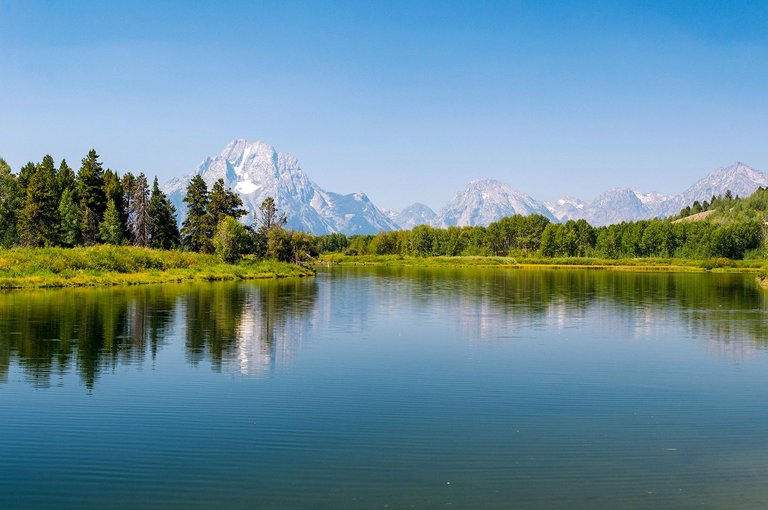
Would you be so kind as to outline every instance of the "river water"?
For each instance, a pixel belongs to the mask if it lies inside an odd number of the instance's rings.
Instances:
[[[315,278],[244,283],[181,284],[127,288],[5,292],[0,295],[0,508],[285,508],[328,509],[389,508],[698,508],[755,509],[768,507],[768,298],[747,275],[631,273],[592,270],[441,270],[349,268],[321,270]]]

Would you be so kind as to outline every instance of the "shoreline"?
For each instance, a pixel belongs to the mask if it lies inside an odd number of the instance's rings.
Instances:
[[[213,255],[122,246],[102,246],[84,248],[22,248],[0,249],[0,290],[89,287],[129,286],[155,284],[224,281],[237,281],[311,276],[315,274],[312,269],[284,262],[246,258],[234,264],[226,263]]]
[[[710,272],[757,273],[764,269],[768,262],[763,260],[735,261],[725,259],[703,260],[681,259],[618,259],[614,260],[582,258],[562,259],[558,258],[548,259],[539,259],[487,256],[425,257],[410,257],[383,255],[371,255],[353,256],[334,254],[320,256],[317,264],[325,266],[354,267],[368,266],[430,268],[479,268],[524,269],[544,268],[553,269],[584,269],[637,272]],[[768,278],[762,278],[760,285],[768,289]]]

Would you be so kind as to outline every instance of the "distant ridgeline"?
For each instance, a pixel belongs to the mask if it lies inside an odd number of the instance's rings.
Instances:
[[[119,174],[103,166],[94,150],[89,151],[76,174],[63,159],[57,168],[51,156],[45,156],[40,163],[26,163],[16,176],[0,158],[0,247],[87,246],[97,244],[129,245],[217,254],[231,262],[245,254],[302,263],[324,252],[383,255],[436,256],[456,256],[461,255],[624,258],[650,257],[704,259],[721,257],[730,259],[766,258],[766,217],[768,213],[768,191],[762,187],[745,199],[727,192],[702,203],[694,202],[674,218],[644,220],[594,227],[584,219],[556,223],[550,214],[511,215],[483,226],[437,228],[425,225],[403,230],[351,236],[335,233],[318,236],[286,229],[291,220],[278,210],[275,200],[268,195],[259,205],[252,222],[248,222],[241,197],[218,178],[210,188],[199,174],[186,181],[183,199],[186,215],[178,230],[176,208],[154,180],[151,190],[145,174]]]
[[[360,255],[365,254],[423,256],[456,256],[460,255],[499,256],[590,257],[614,259],[648,257],[702,259],[717,258],[741,259],[746,258],[767,258],[766,239],[768,212],[768,190],[762,187],[746,198],[737,198],[728,192],[702,204],[697,202],[683,209],[679,215],[673,218],[644,220],[597,227],[593,227],[585,220],[570,220],[564,223],[553,223],[543,215],[505,217],[485,227],[452,227],[440,229],[422,225],[408,231],[384,232],[374,235],[345,237],[338,234],[320,237],[318,244],[320,251]]]

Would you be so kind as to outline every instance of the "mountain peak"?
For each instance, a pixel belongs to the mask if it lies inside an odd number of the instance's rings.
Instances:
[[[288,228],[319,234],[341,232],[349,235],[361,233],[374,233],[384,230],[392,230],[397,227],[374,206],[364,192],[343,195],[325,191],[316,184],[302,171],[296,158],[290,155],[278,153],[273,146],[264,142],[235,139],[230,141],[218,156],[205,158],[192,175],[200,175],[210,187],[218,179],[223,179],[226,187],[234,190],[240,197],[246,210],[250,213],[255,213],[265,198],[270,197],[274,199],[279,210],[288,214]],[[187,206],[182,200],[191,176],[168,182],[165,189],[183,219]]]
[[[444,207],[434,222],[437,226],[445,227],[452,226],[486,226],[502,217],[518,214],[524,215],[541,214],[552,220],[556,219],[546,207],[526,194],[513,189],[510,185],[493,179],[477,179],[468,182],[464,190],[456,194],[455,198]]]

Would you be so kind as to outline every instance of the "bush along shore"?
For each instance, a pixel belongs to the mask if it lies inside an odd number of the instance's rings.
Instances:
[[[483,268],[563,267],[636,271],[661,271],[692,272],[707,271],[756,273],[763,285],[768,285],[768,268],[765,260],[734,260],[722,258],[712,259],[650,258],[636,258],[608,259],[584,257],[511,257],[489,256],[446,256],[418,257],[394,255],[346,255],[333,253],[321,255],[318,261],[319,265],[358,266],[427,267],[464,268],[472,267]]]
[[[315,273],[312,269],[285,262],[247,257],[231,263],[226,262],[219,256],[174,250],[162,250],[135,247],[99,245],[85,248],[22,248],[0,249],[0,289],[88,286],[128,285],[175,282],[233,280],[310,276]]]

